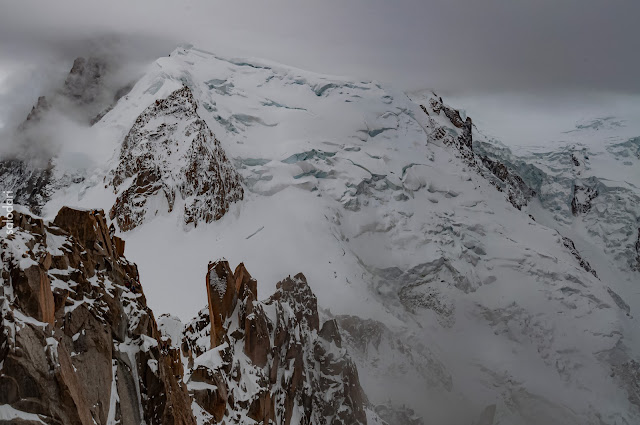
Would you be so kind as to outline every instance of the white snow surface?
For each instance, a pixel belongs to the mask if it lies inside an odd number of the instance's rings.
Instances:
[[[627,377],[612,373],[615,366],[640,357],[636,312],[640,299],[630,282],[639,280],[634,272],[620,269],[610,255],[577,232],[570,233],[541,206],[535,222],[505,201],[505,196],[465,164],[452,148],[430,138],[434,124],[458,132],[442,114],[429,117],[419,108],[424,99],[372,82],[324,76],[260,60],[226,59],[187,45],[153,63],[131,91],[92,129],[102,136],[86,140],[85,151],[101,167],[90,170],[83,181],[58,191],[42,212],[51,219],[62,205],[110,209],[116,196],[104,179],[117,164],[120,145],[138,115],[152,103],[186,84],[192,89],[200,113],[244,178],[245,198],[217,222],[185,229],[176,213],[158,215],[132,231],[118,234],[126,240],[126,257],[137,264],[148,303],[157,315],[171,313],[185,322],[206,305],[205,285],[208,262],[225,256],[233,266],[242,261],[257,282],[260,298],[269,296],[283,277],[303,271],[326,314],[348,314],[381,321],[404,343],[411,353],[399,353],[397,344],[380,345],[378,353],[356,357],[364,389],[374,404],[389,401],[407,405],[434,423],[472,423],[487,405],[497,404],[494,424],[553,424],[640,423],[640,411],[629,400]],[[600,280],[584,270],[562,243],[561,235],[571,237],[599,273]],[[637,171],[603,164],[621,179],[640,188]],[[622,294],[632,309],[629,317],[615,303],[607,288]]]

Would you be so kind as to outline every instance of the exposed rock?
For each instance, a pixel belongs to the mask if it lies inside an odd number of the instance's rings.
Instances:
[[[51,189],[52,167],[50,163],[43,167],[37,162],[32,162],[16,158],[10,159],[0,160],[0,185],[3,190],[9,190],[13,192],[14,196],[14,203],[26,206],[35,214],[39,214],[43,206],[51,198]]]
[[[573,191],[574,194],[571,202],[571,206],[572,214],[575,216],[589,212],[592,206],[592,202],[598,195],[598,190],[595,188],[578,185],[574,184]]]
[[[236,282],[227,260],[220,260],[209,264],[208,268],[206,285],[208,298],[209,314],[211,321],[211,347],[214,348],[221,344],[226,331],[223,326],[235,309],[237,301]]]
[[[240,183],[240,178],[208,126],[198,115],[197,106],[190,89],[185,86],[164,99],[158,100],[142,112],[125,138],[122,145],[119,164],[113,173],[112,183],[118,196],[110,212],[110,218],[116,220],[121,230],[126,231],[139,226],[147,216],[173,211],[177,196],[184,200],[183,220],[185,224],[208,223],[221,218],[227,211],[231,203],[243,199],[243,189]],[[152,205],[162,204],[155,210],[150,210],[147,202],[152,198],[156,199]]]
[[[374,349],[379,349],[383,336],[388,330],[382,323],[371,319],[365,319],[355,316],[344,316],[337,316],[340,327],[349,337],[351,341],[351,345],[361,352],[366,353],[370,346]]]
[[[430,123],[436,129],[429,137],[455,147],[466,164],[488,179],[491,184],[498,190],[506,193],[508,201],[517,209],[522,209],[536,194],[515,171],[498,160],[479,153],[474,150],[472,133],[473,123],[469,116],[463,121],[459,111],[444,104],[441,99],[432,97],[429,102],[433,113],[439,116],[442,111],[454,127],[461,130],[456,137],[452,136],[445,127],[438,127],[435,120],[433,120],[425,107],[421,105],[422,110],[430,117]]]
[[[467,293],[475,290],[478,283],[470,281],[468,277],[455,268],[447,258],[442,257],[433,261],[419,264],[406,271],[395,268],[381,269],[376,272],[379,276],[376,285],[377,291],[385,293],[396,293],[401,304],[409,312],[415,314],[422,310],[429,310],[435,313],[438,323],[444,327],[451,327],[455,322],[455,307],[447,294],[449,288]],[[478,250],[482,247],[469,245],[473,249]]]
[[[187,361],[187,367],[192,368],[195,359],[211,348],[211,324],[210,320],[209,307],[207,306],[199,311],[197,317],[193,319],[184,327],[183,332],[182,341],[174,341],[175,344],[180,344],[181,350]]]
[[[277,292],[265,301],[257,302],[257,284],[241,263],[233,273],[226,261],[220,260],[210,264],[207,275],[207,286],[210,302],[209,315],[215,319],[209,322],[205,309],[185,328],[182,344],[182,355],[189,358],[190,367],[186,377],[189,389],[195,401],[209,417],[208,422],[247,423],[248,418],[259,423],[299,424],[365,424],[367,400],[359,382],[357,368],[342,346],[337,322],[329,319],[320,329],[316,298],[302,274],[287,278],[277,284]],[[210,329],[211,339],[206,341],[205,325]]]
[[[66,79],[62,90],[62,94],[79,105],[91,104],[100,96],[102,91],[101,82],[106,71],[107,65],[104,60],[94,57],[85,58],[79,57],[74,60],[73,65]]]
[[[43,115],[51,108],[50,104],[47,100],[45,96],[40,96],[37,100],[36,105],[34,105],[23,123],[19,127],[20,130],[24,130],[29,126],[41,120]]]
[[[636,263],[635,269],[640,272],[640,228],[638,228],[638,233],[637,238],[635,243]]]
[[[163,348],[153,314],[147,306],[139,281],[137,267],[118,254],[114,241],[109,235],[104,215],[101,210],[75,210],[64,206],[51,224],[25,214],[14,212],[15,233],[0,239],[2,266],[0,277],[0,404],[11,406],[26,423],[34,417],[51,424],[84,424],[131,423],[196,425],[189,396],[181,378],[183,373],[178,350],[174,352]]]
[[[593,276],[598,277],[596,270],[592,268],[588,261],[584,260],[576,248],[573,241],[567,237],[562,237],[563,244],[571,253],[576,259],[579,263],[581,267],[592,274]]]
[[[122,256],[124,255],[125,247],[125,241],[117,236],[113,236],[113,240],[115,249],[117,256]]]
[[[453,387],[453,379],[444,366],[431,351],[429,347],[423,345],[412,335],[403,335],[388,328],[384,323],[371,319],[363,319],[357,316],[347,315],[340,315],[335,317],[339,326],[342,347],[347,349],[359,367],[375,371],[376,378],[380,385],[406,385],[408,381],[425,382],[435,392],[450,392]],[[385,393],[385,401],[388,400],[389,393]],[[388,356],[388,352],[393,352],[395,356]]]
[[[26,118],[17,128],[15,137],[19,140],[18,149],[9,156],[0,159],[0,186],[5,190],[12,190],[15,195],[14,202],[28,207],[33,214],[40,214],[42,208],[57,188],[74,181],[78,176],[62,176],[60,182],[53,180],[53,163],[50,156],[42,155],[42,143],[36,143],[30,130],[37,126],[49,111],[61,106],[63,111],[71,106],[82,119],[89,121],[89,117],[96,115],[97,111],[103,109],[104,77],[107,67],[105,60],[94,58],[85,59],[79,56],[75,61],[62,87],[46,97],[40,96]],[[41,138],[45,132],[37,131],[37,137]]]
[[[482,162],[501,182],[505,183],[504,186],[508,194],[508,200],[514,207],[520,210],[527,205],[530,199],[536,195],[536,192],[527,186],[523,179],[513,171],[509,170],[505,165],[498,161],[489,159],[487,156],[481,156],[480,158]],[[502,187],[494,184],[499,189],[504,190]]]
[[[572,161],[574,166],[577,167],[579,167],[581,164],[577,157],[576,157],[574,153],[572,153],[571,156]]]

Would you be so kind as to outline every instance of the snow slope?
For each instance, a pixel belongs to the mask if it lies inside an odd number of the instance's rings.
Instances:
[[[382,84],[320,75],[260,60],[226,59],[187,45],[156,61],[125,97],[91,128],[101,137],[87,140],[82,152],[101,166],[90,170],[83,180],[58,190],[43,210],[43,216],[54,214],[63,205],[110,209],[117,198],[107,176],[117,167],[120,147],[136,118],[150,105],[187,85],[198,105],[198,111],[242,176],[246,196],[217,221],[184,229],[180,208],[153,216],[131,231],[117,233],[127,241],[127,257],[137,262],[150,306],[158,313],[168,312],[189,320],[204,306],[202,277],[209,261],[224,256],[233,264],[244,262],[261,285],[260,294],[270,294],[283,276],[303,272],[327,316],[355,316],[352,335],[342,327],[355,355],[364,389],[373,404],[392,403],[409,405],[429,423],[447,424],[472,423],[487,411],[493,424],[546,424],[637,423],[640,418],[636,362],[640,350],[633,298],[630,315],[613,294],[631,290],[632,271],[618,269],[614,251],[598,257],[587,248],[598,243],[597,237],[580,239],[586,232],[566,233],[543,201],[534,201],[520,212],[450,142],[464,135],[446,114],[429,107],[429,93],[411,97]],[[585,270],[561,238],[568,235],[596,266],[599,278]],[[358,329],[374,330],[357,345]],[[484,139],[484,153],[497,145]],[[551,168],[554,162],[543,156],[537,158]],[[601,222],[609,215],[605,209],[598,217]],[[483,137],[475,132],[475,147]]]

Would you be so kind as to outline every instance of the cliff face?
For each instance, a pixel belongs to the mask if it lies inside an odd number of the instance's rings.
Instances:
[[[189,88],[185,87],[175,91],[165,99],[158,100],[142,112],[125,138],[121,147],[119,164],[113,173],[112,184],[118,196],[110,212],[111,219],[115,219],[122,230],[129,230],[141,225],[146,216],[172,212],[177,202],[183,207],[183,223],[197,225],[202,222],[207,223],[221,218],[229,208],[230,203],[243,199],[243,189],[238,175],[210,129],[197,113],[197,105]]]
[[[209,264],[206,280],[209,307],[187,326],[177,325],[177,333],[167,332],[167,317],[160,332],[152,311],[148,309],[136,266],[123,257],[125,242],[109,233],[102,210],[76,210],[63,207],[52,223],[24,214],[14,212],[14,233],[0,238],[2,266],[0,277],[0,403],[3,407],[0,423],[95,424],[134,424],[193,425],[197,423],[358,424],[367,423],[366,398],[359,382],[357,369],[343,347],[336,320],[330,320],[320,326],[316,298],[301,273],[277,283],[278,291],[265,301],[257,302],[257,284],[241,263],[233,272],[225,260]]]
[[[103,211],[75,210],[64,207],[52,222],[48,223],[25,214],[14,213],[15,233],[0,240],[2,264],[0,286],[1,313],[0,338],[0,404],[11,406],[8,424],[21,418],[26,423],[77,424],[137,423],[186,425],[195,424],[187,391],[181,380],[182,369],[178,357],[173,357],[162,347],[155,319],[147,305],[135,265],[122,256],[124,243],[116,237],[110,238]]]
[[[337,322],[331,319],[320,326],[316,299],[302,274],[287,278],[277,284],[277,292],[264,301],[257,302],[257,283],[241,263],[233,272],[226,261],[222,260],[209,264],[206,282],[210,309],[201,311],[199,316],[177,333],[168,331],[172,326],[161,326],[167,339],[180,337],[181,341],[170,341],[175,347],[180,346],[188,368],[185,381],[198,407],[200,422],[303,424],[367,424],[367,399],[360,385],[356,367],[343,346]]]

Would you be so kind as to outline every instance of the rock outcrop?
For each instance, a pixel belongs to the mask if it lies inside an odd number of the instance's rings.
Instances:
[[[397,424],[408,425],[424,425],[424,421],[410,408],[406,407],[397,407],[386,405],[379,405],[375,407],[375,411],[386,424],[393,425]]]
[[[80,210],[63,207],[51,223],[14,211],[14,233],[0,238],[0,405],[12,412],[8,423],[83,424],[133,424],[194,425],[198,423],[355,424],[367,423],[367,399],[360,385],[357,369],[343,345],[337,321],[331,319],[320,326],[316,299],[302,274],[279,281],[276,293],[263,302],[257,302],[257,283],[241,263],[233,272],[226,261],[211,262],[207,271],[208,306],[184,329],[176,318],[162,318],[179,324],[177,333],[167,325],[159,327],[145,299],[136,266],[123,256],[124,242],[110,233],[102,210]]]
[[[50,110],[51,106],[45,96],[40,96],[37,100],[36,105],[34,105],[24,121],[20,126],[19,129],[22,130],[26,129],[28,126],[40,121],[45,113]]]
[[[527,185],[524,181],[515,171],[511,170],[498,160],[493,160],[485,156],[481,156],[480,158],[485,167],[496,177],[501,181],[493,184],[499,190],[506,190],[508,200],[513,206],[520,210],[536,195],[536,192]]]
[[[99,58],[93,57],[86,58],[79,57],[75,59],[69,74],[66,79],[62,90],[62,94],[79,105],[84,105],[91,104],[101,96],[103,91],[102,82],[107,69],[107,62]]]
[[[136,266],[121,255],[114,239],[110,238],[103,211],[97,210],[76,210],[64,207],[51,223],[27,215],[14,212],[15,233],[0,239],[2,265],[0,279],[0,405],[9,406],[13,416],[8,423],[84,424],[135,423],[183,425],[195,425],[189,396],[181,378],[183,373],[178,350],[172,354],[167,347],[163,347],[153,314],[146,304]]]
[[[635,244],[636,261],[635,270],[636,270],[640,271],[640,228],[638,228],[637,237]]]
[[[571,207],[572,213],[575,217],[580,214],[588,213],[591,209],[592,205],[592,201],[598,196],[598,190],[595,188],[574,184],[573,191],[573,197],[571,203]]]
[[[593,276],[598,277],[595,269],[593,269],[589,262],[582,258],[582,257],[576,248],[574,242],[570,238],[566,237],[562,237],[563,244],[571,253],[576,259],[582,268],[593,275]]]
[[[206,123],[198,115],[196,102],[190,89],[186,86],[175,91],[165,99],[158,100],[142,112],[125,138],[122,145],[119,164],[113,173],[111,182],[118,196],[110,212],[110,218],[116,220],[121,230],[126,231],[139,226],[147,216],[171,212],[177,204],[183,207],[183,220],[186,225],[212,222],[221,218],[227,211],[231,203],[243,199],[243,190],[239,176]]]
[[[343,346],[337,322],[330,319],[320,326],[316,299],[302,274],[287,278],[277,284],[277,292],[265,301],[257,302],[257,283],[241,263],[232,273],[227,261],[221,260],[210,264],[207,271],[207,288],[210,308],[201,311],[197,318],[185,327],[182,341],[173,343],[180,346],[189,368],[185,378],[192,397],[201,409],[202,423],[234,423],[319,424],[363,424],[367,422],[366,412],[367,400],[359,382],[357,369]],[[211,338],[207,338],[206,326]]]
[[[435,128],[429,137],[433,140],[438,140],[447,145],[454,146],[466,164],[483,176],[498,190],[505,193],[509,202],[520,211],[536,195],[535,191],[529,187],[518,173],[496,158],[492,158],[475,151],[473,144],[473,124],[470,116],[463,120],[459,111],[444,104],[441,97],[433,97],[428,101],[433,114],[430,114],[424,105],[420,105],[422,110],[429,116],[430,127]],[[436,118],[442,114],[458,131],[456,135],[452,134],[446,126],[439,126]]]

